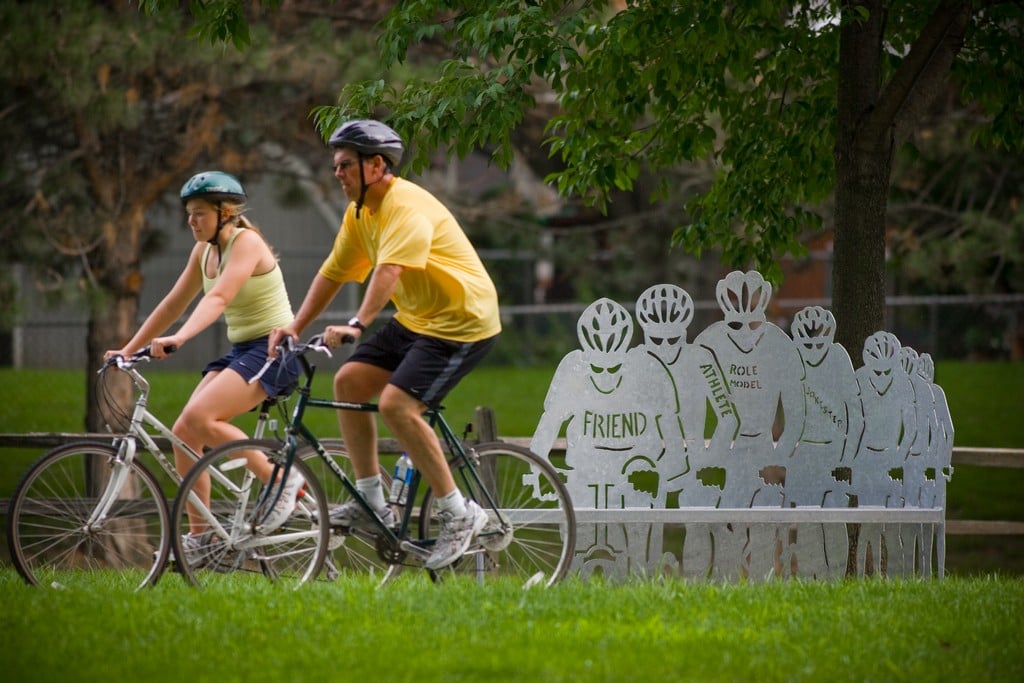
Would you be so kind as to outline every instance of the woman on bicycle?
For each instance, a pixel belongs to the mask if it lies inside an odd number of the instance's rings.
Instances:
[[[244,216],[247,195],[241,183],[232,175],[217,171],[196,174],[183,185],[180,195],[196,243],[179,278],[135,334],[121,349],[107,351],[105,357],[126,356],[148,345],[154,358],[160,359],[179,348],[224,315],[231,348],[228,354],[207,364],[202,377],[172,429],[195,452],[248,436],[230,421],[259,405],[264,399],[288,393],[294,388],[299,369],[295,361],[283,368],[279,360],[253,384],[248,381],[261,370],[267,359],[268,336],[271,330],[291,323],[293,313],[276,255],[257,227]],[[283,524],[294,508],[297,495],[304,482],[297,472],[292,473],[270,515],[263,521],[263,531],[269,532]],[[265,484],[270,478],[274,467],[263,455],[254,454],[246,464]],[[172,335],[162,336],[184,313],[201,291],[203,296],[185,322]],[[194,462],[187,454],[175,449],[176,466],[183,475]],[[185,547],[197,545],[202,529],[197,519]]]

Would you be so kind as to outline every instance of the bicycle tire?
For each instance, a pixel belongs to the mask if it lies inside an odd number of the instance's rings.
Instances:
[[[550,586],[562,580],[569,570],[575,550],[576,524],[574,509],[568,492],[559,475],[547,461],[526,448],[500,442],[490,442],[473,447],[471,451],[479,463],[476,467],[479,477],[489,489],[495,505],[490,505],[480,485],[456,459],[450,464],[463,494],[476,501],[489,515],[492,521],[470,546],[465,555],[450,567],[431,573],[436,578],[443,578],[446,573],[474,576],[480,582],[508,577],[520,581],[524,587],[536,585]],[[420,514],[420,539],[429,543],[437,537],[439,526],[433,504],[433,494],[428,490]],[[538,478],[537,489],[527,485],[524,476],[536,471]],[[501,530],[496,523],[497,514],[511,523],[511,527]],[[541,491],[548,500],[534,496],[535,489]]]
[[[163,569],[169,550],[170,521],[167,502],[157,477],[135,458],[130,463],[118,497],[103,520],[90,524],[90,519],[106,486],[92,483],[108,479],[118,460],[118,450],[114,445],[95,442],[75,442],[51,450],[34,462],[24,474],[10,500],[7,519],[8,546],[13,565],[27,583],[58,588],[93,587],[100,573],[107,575],[111,584],[141,588],[155,583]]]
[[[258,575],[292,587],[298,587],[318,574],[323,564],[328,542],[328,527],[317,522],[327,516],[326,499],[318,479],[301,460],[297,459],[291,465],[306,481],[293,515],[282,525],[268,534],[259,529],[260,511],[256,509],[266,486],[246,468],[240,454],[247,451],[257,451],[270,458],[277,458],[284,445],[279,441],[247,439],[227,443],[206,453],[188,472],[181,483],[172,511],[172,535],[175,568],[193,585],[199,588],[236,582],[239,574]],[[208,504],[200,514],[210,527],[207,543],[198,551],[186,551],[183,536],[189,532],[188,501],[202,501],[204,486],[208,486]]]
[[[331,528],[327,555],[320,577],[329,580],[352,575],[368,575],[383,578],[391,567],[381,556],[377,549],[376,539],[373,535],[359,532],[342,534],[340,529]],[[312,446],[305,446],[297,454],[297,458],[302,460],[313,472],[323,488],[329,510],[352,499],[336,475],[322,459]],[[319,442],[325,451],[339,466],[351,481],[355,482],[355,474],[346,449],[340,440],[326,439]],[[391,476],[381,467],[380,474],[386,496],[390,488]]]

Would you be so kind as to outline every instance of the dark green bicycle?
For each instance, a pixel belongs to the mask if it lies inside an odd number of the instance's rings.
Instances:
[[[287,474],[296,467],[307,481],[291,520],[274,533],[292,539],[306,569],[304,576],[322,575],[332,578],[349,573],[372,573],[386,582],[407,566],[423,568],[437,538],[439,523],[432,493],[414,468],[408,483],[407,503],[393,507],[398,523],[396,529],[385,524],[358,492],[351,477],[343,445],[335,440],[319,440],[303,422],[307,408],[377,412],[377,404],[342,402],[310,396],[315,367],[307,357],[311,352],[331,354],[319,335],[302,344],[281,346],[280,354],[297,358],[305,376],[283,438],[234,441],[209,452],[195,465],[183,481],[174,505],[175,543],[180,544],[188,523],[187,506],[190,496],[208,496],[211,528],[216,527],[222,555],[230,561],[234,549],[231,539],[250,539],[259,528],[260,511],[275,502],[277,487],[263,487],[257,496],[239,477],[245,477],[242,455],[261,452]],[[488,513],[489,521],[460,559],[449,568],[429,572],[436,581],[447,574],[471,575],[481,581],[510,576],[527,586],[555,584],[568,573],[575,547],[576,522],[572,501],[559,475],[547,461],[525,448],[501,442],[471,443],[455,434],[438,409],[428,409],[424,416],[438,434],[459,489]],[[367,528],[346,529],[323,523],[325,510],[350,500],[357,501],[374,523]],[[202,561],[192,564],[186,560],[180,569],[198,586],[213,582],[223,575],[216,564]],[[179,555],[187,558],[183,548],[177,548]]]

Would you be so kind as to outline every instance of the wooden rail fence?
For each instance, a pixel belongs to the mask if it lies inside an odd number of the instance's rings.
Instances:
[[[76,441],[110,442],[111,435],[100,433],[81,433],[50,432],[46,433],[0,434],[0,449],[38,449],[42,451]],[[973,466],[1018,469],[1024,468],[1024,449],[953,447],[952,466]],[[947,519],[945,523],[945,533],[951,535],[1024,535],[1024,521],[1008,520]],[[476,425],[478,438],[483,441],[499,438],[506,442],[526,447],[530,444],[530,437],[495,437],[493,417],[478,412]],[[401,450],[396,441],[390,438],[382,438],[379,444],[379,451],[384,454],[397,454]],[[155,440],[160,448],[169,450],[171,444],[158,436]],[[565,439],[559,439],[554,446],[553,451],[565,451]],[[0,501],[0,514],[6,515],[8,500],[3,497]],[[656,511],[647,510],[648,514],[662,512],[667,516],[679,515],[676,510]],[[766,515],[770,509],[750,509],[749,514]],[[713,516],[714,511],[702,511]],[[663,521],[651,518],[648,522]]]

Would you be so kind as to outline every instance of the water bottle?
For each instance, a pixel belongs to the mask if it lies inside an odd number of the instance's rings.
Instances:
[[[395,466],[390,493],[390,503],[398,505],[404,505],[406,501],[409,485],[411,482],[413,469],[411,460],[407,454],[403,452],[398,459]]]

